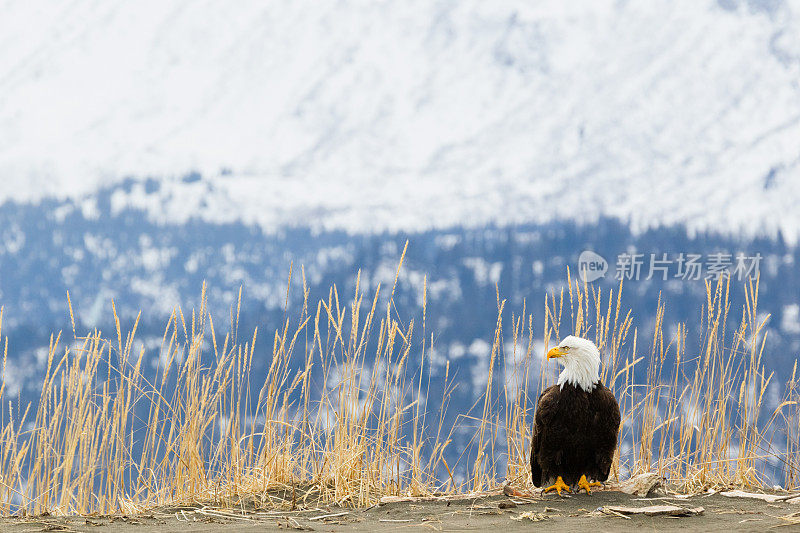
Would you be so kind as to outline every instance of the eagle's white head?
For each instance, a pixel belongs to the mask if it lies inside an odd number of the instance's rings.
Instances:
[[[563,339],[557,347],[551,349],[547,354],[547,359],[554,358],[564,367],[560,374],[557,382],[562,390],[565,383],[570,383],[588,392],[593,390],[600,379],[599,374],[601,361],[599,350],[593,342],[586,339],[570,335]]]

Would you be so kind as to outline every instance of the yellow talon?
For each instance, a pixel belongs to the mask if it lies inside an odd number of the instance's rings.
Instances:
[[[545,488],[543,492],[546,493],[553,490],[557,491],[558,495],[561,495],[562,490],[563,490],[569,493],[570,489],[568,485],[565,484],[561,476],[558,476],[555,483],[550,486]]]
[[[594,486],[601,487],[604,485],[599,482],[588,482],[585,476],[586,475],[582,475],[578,483],[579,488],[581,488],[585,490],[587,494],[591,494],[591,490],[590,487]]]

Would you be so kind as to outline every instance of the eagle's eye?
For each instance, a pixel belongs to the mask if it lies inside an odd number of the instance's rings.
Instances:
[[[569,346],[562,346],[558,348],[562,350],[564,351],[568,351],[569,350]]]

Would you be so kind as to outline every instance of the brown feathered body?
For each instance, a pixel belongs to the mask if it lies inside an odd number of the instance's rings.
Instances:
[[[599,381],[590,392],[569,383],[549,387],[539,397],[535,414],[531,447],[531,467],[533,484],[538,487],[551,485],[559,475],[567,485],[574,487],[583,474],[591,481],[604,481],[608,478],[617,442],[617,435],[620,423],[620,413],[618,404],[612,392]]]

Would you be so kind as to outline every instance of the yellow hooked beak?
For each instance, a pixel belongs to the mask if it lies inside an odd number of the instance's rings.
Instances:
[[[566,354],[566,352],[557,347],[550,349],[547,355],[547,359],[553,358],[557,358],[561,357]]]

